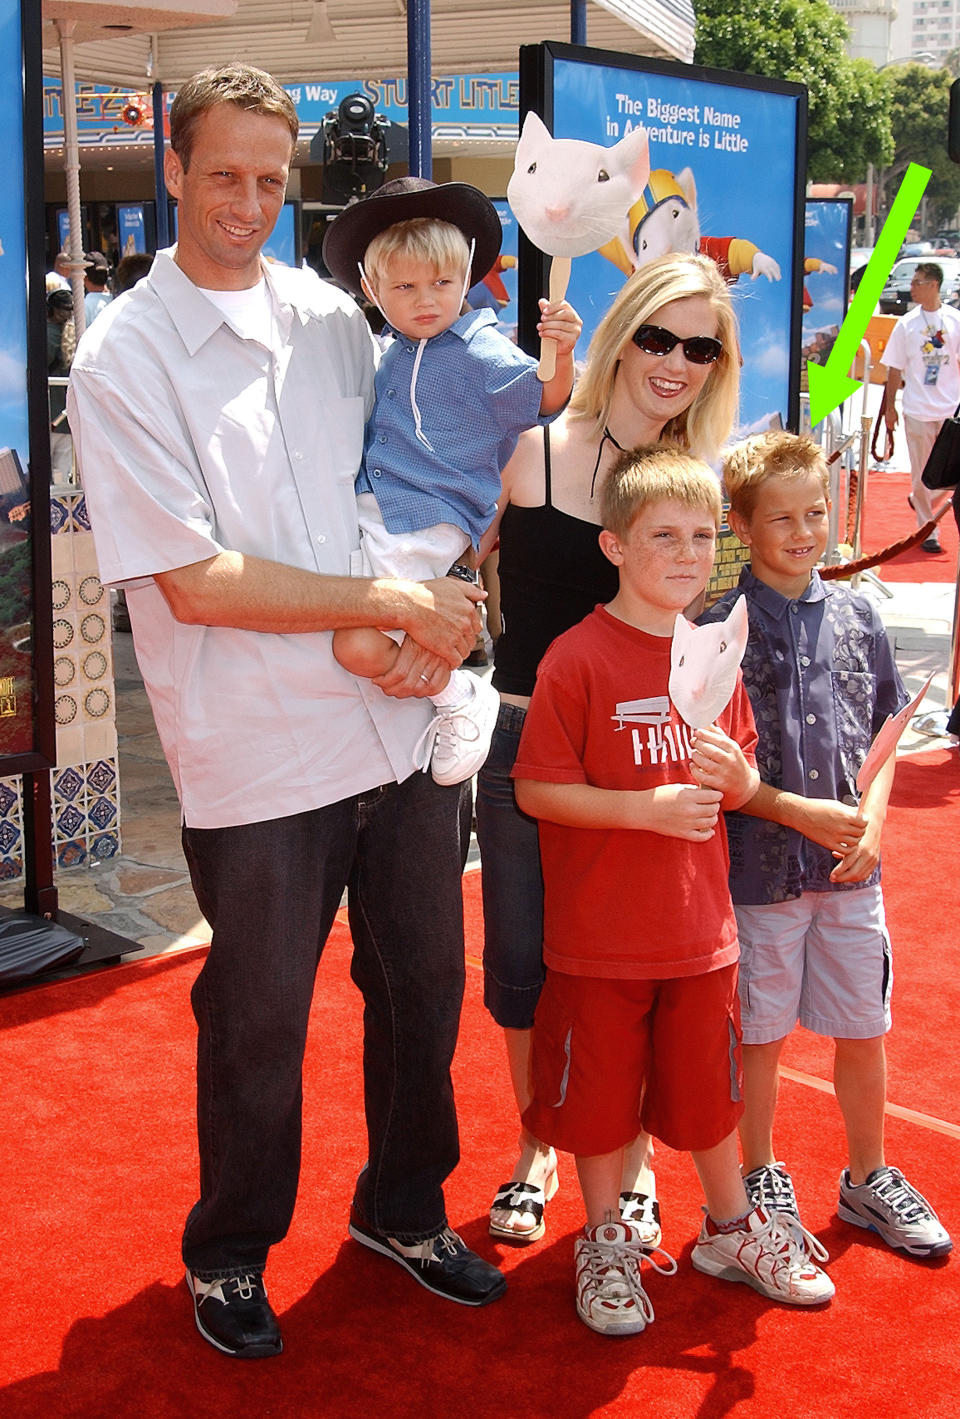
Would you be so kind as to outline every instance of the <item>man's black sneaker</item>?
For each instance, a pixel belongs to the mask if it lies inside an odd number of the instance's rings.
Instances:
[[[223,1353],[239,1358],[262,1358],[277,1355],[282,1352],[282,1339],[276,1317],[268,1301],[261,1273],[250,1273],[237,1276],[222,1276],[206,1281],[187,1270],[186,1281],[194,1301],[195,1323],[200,1334],[212,1345]]]
[[[405,1244],[376,1232],[353,1215],[349,1224],[349,1234],[361,1244],[399,1263],[422,1285],[436,1294],[464,1305],[481,1306],[498,1299],[506,1291],[506,1280],[500,1271],[470,1250],[456,1233],[447,1226],[435,1236],[419,1243]]]

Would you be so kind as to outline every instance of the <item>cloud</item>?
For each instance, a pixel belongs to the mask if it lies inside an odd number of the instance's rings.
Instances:
[[[789,354],[785,340],[773,340],[766,344],[755,345],[746,357],[744,374],[748,372],[751,376],[778,377],[786,379],[789,371]]]
[[[0,349],[0,401],[6,402],[16,397],[25,399],[25,379],[23,354],[17,349]]]
[[[823,313],[835,311],[840,312],[843,308],[843,302],[839,296],[833,296],[822,300],[818,298],[814,300],[814,308],[818,313]]]

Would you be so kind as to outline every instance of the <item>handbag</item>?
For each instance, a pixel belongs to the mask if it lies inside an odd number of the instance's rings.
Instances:
[[[960,413],[959,405],[953,416],[944,420],[923,470],[921,480],[925,487],[932,490],[950,489],[960,484]]]

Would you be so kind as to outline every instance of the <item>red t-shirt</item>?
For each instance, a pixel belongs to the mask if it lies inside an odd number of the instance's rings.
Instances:
[[[597,977],[655,979],[701,974],[735,962],[738,956],[736,924],[729,893],[727,840],[722,813],[714,836],[708,842],[695,843],[645,830],[579,828],[540,821],[539,828],[545,890],[544,959],[548,967],[565,973]],[[599,606],[586,619],[554,641],[540,666],[513,773],[514,778],[560,783],[587,783],[601,788],[645,790],[672,783],[693,783],[689,767],[691,732],[668,699],[671,638],[654,636],[625,624]],[[739,743],[752,766],[757,736],[749,702],[738,676],[737,689],[717,725]]]

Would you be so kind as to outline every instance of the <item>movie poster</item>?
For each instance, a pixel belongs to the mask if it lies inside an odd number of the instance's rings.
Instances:
[[[121,257],[147,252],[144,208],[142,204],[119,205],[117,209],[118,230],[117,237]]]
[[[26,231],[24,195],[22,57],[20,7],[16,0],[0,0],[0,126],[5,142],[4,182],[0,185],[0,759],[34,750],[33,693],[33,562],[30,526],[27,366]]]
[[[517,222],[507,202],[501,199],[494,199],[493,204],[500,218],[503,232],[500,253],[494,266],[484,279],[470,289],[467,296],[468,304],[474,309],[490,308],[497,315],[498,327],[505,336],[516,344],[518,331],[517,280],[518,254]]]
[[[799,301],[801,277],[806,94],[800,85],[547,43],[521,53],[525,103],[539,87],[538,108],[552,137],[575,139],[611,150],[608,195],[616,192],[622,215],[615,237],[573,260],[568,296],[584,320],[583,348],[621,285],[638,265],[671,250],[700,251],[715,260],[729,287],[740,324],[742,359],[741,432],[795,424],[799,406]],[[572,163],[557,170],[546,151],[531,178],[546,183],[541,200],[557,203],[597,202]],[[634,174],[621,170],[615,146],[640,126],[648,133],[650,175],[637,191]],[[542,57],[539,79],[528,81],[528,54]]]
[[[846,314],[849,290],[849,269],[852,211],[852,198],[806,199],[805,208],[801,351],[804,389],[806,385],[806,367],[808,360],[821,365],[826,363]]]
[[[284,203],[270,237],[263,247],[263,255],[266,260],[293,267],[298,264],[296,232],[299,222],[299,203],[291,201]]]

